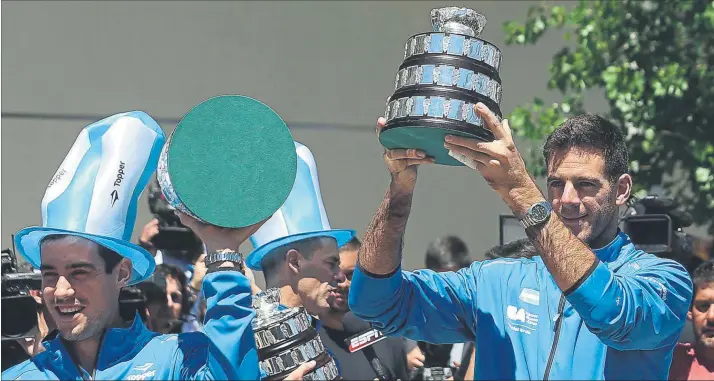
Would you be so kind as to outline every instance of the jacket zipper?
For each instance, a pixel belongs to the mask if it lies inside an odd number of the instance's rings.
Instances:
[[[549,357],[546,368],[543,381],[548,381],[552,365],[556,352],[559,339],[560,332],[562,324],[562,316],[565,304],[565,296],[561,294],[560,302],[559,300],[558,310],[556,318],[555,336]]]

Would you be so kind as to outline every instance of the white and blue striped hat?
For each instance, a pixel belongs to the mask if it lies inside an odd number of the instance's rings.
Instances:
[[[162,128],[148,115],[140,111],[134,111],[114,115],[94,123],[84,128],[47,187],[41,206],[42,214],[42,226],[29,227],[21,230],[15,235],[15,243],[21,255],[36,269],[41,265],[40,242],[49,235],[64,234],[78,236],[95,242],[131,260],[133,269],[130,284],[135,284],[149,277],[156,267],[153,257],[144,249],[130,242],[137,214],[138,199],[154,173],[165,138]]]
[[[325,210],[320,191],[317,167],[311,151],[306,146],[294,141],[297,155],[297,172],[295,182],[287,199],[278,211],[255,233],[251,236],[250,241],[255,249],[246,259],[247,266],[253,270],[262,271],[261,261],[275,249],[290,243],[314,237],[333,237],[337,242],[338,247],[343,246],[355,236],[355,230],[331,229]]]

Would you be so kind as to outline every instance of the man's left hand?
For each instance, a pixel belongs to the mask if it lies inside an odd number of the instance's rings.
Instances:
[[[445,147],[449,150],[451,155],[466,165],[478,171],[492,188],[500,195],[512,209],[518,209],[513,201],[517,197],[524,195],[530,195],[537,198],[536,194],[541,194],[527,170],[524,162],[514,143],[508,120],[499,121],[498,117],[482,103],[478,103],[475,107],[475,112],[479,114],[483,120],[486,127],[493,132],[495,140],[491,142],[486,142],[471,138],[447,135],[445,139]],[[512,210],[517,214],[525,212],[520,210]]]

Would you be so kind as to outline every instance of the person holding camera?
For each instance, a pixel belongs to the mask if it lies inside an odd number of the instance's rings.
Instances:
[[[392,178],[389,188],[366,233],[353,278],[349,303],[354,313],[387,333],[435,343],[476,342],[474,379],[665,379],[692,297],[692,283],[685,269],[678,263],[637,250],[626,234],[618,230],[618,208],[626,203],[632,190],[632,177],[627,173],[628,153],[622,130],[603,118],[588,114],[571,117],[551,133],[543,150],[548,169],[547,196],[543,195],[529,173],[515,145],[508,121],[501,120],[481,102],[473,110],[496,138],[489,142],[448,135],[444,143],[451,156],[478,172],[503,200],[522,224],[540,255],[530,258],[506,258],[473,263],[469,268],[454,272],[437,273],[429,270],[405,271],[401,268],[402,244],[416,184],[418,166],[434,161],[422,152],[412,149],[386,150],[384,157]],[[385,126],[385,118],[378,119],[377,132]]]
[[[6,340],[5,335],[5,330],[3,330],[2,352],[2,371],[25,361],[43,350],[42,341],[54,339],[57,335],[56,326],[42,299],[40,285],[33,282],[27,285],[27,297],[34,302],[32,306],[22,303],[20,298],[9,296],[15,301],[20,302],[18,305],[4,304],[7,312],[3,315],[7,318],[5,327],[16,337],[17,331],[24,331],[21,336],[26,336],[13,340]],[[23,265],[18,265],[15,273],[22,274],[32,274],[33,270],[27,263]],[[27,321],[35,320],[35,324],[27,325]],[[3,290],[3,298],[8,297]],[[14,254],[10,254],[12,258],[14,263]],[[6,275],[4,270],[2,275]]]
[[[146,298],[146,307],[147,327],[154,332],[165,333],[182,333],[182,327],[188,316],[191,308],[185,275],[178,267],[164,264],[159,264],[149,279],[137,285]]]
[[[59,337],[44,344],[45,350],[26,361],[3,372],[3,380],[28,379],[255,379],[259,376],[256,348],[250,323],[255,313],[252,307],[250,282],[232,262],[217,262],[209,265],[202,289],[208,303],[204,333],[163,335],[149,331],[138,317],[126,322],[120,317],[119,296],[121,288],[146,280],[155,268],[153,257],[144,249],[130,242],[136,216],[136,203],[152,172],[156,169],[158,157],[165,140],[162,130],[154,120],[143,112],[129,112],[115,115],[91,124],[83,130],[48,186],[42,202],[42,226],[22,229],[15,235],[15,243],[20,254],[34,267],[41,270],[44,302],[59,330]],[[253,232],[247,227],[235,233],[247,237]]]

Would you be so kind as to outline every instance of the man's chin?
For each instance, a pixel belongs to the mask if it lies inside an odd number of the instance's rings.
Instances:
[[[714,349],[714,337],[712,337],[707,335],[707,337],[700,337],[700,343],[704,346],[711,349]]]
[[[68,341],[80,341],[88,339],[91,333],[84,327],[77,326],[71,329],[59,329],[60,334],[62,338]]]

